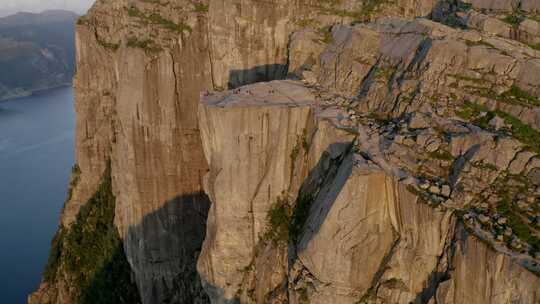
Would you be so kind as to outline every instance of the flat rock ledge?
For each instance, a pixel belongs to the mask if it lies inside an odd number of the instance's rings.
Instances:
[[[269,106],[288,106],[292,107],[296,106],[315,105],[315,96],[306,88],[302,82],[291,80],[278,80],[270,82],[257,83],[232,90],[217,92],[206,92],[201,95],[201,103],[207,106],[228,108],[229,107],[246,107]]]

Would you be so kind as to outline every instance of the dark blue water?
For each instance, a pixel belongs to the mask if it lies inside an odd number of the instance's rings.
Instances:
[[[60,212],[64,202],[71,168],[74,162],[74,127],[73,88],[61,88],[43,92],[34,96],[0,103],[0,304],[19,304],[26,303],[27,295],[36,289],[40,281],[40,277],[47,259],[51,240],[58,225]]]

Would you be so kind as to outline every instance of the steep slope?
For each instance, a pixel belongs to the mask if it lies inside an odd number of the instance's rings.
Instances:
[[[75,68],[74,25],[78,16],[72,12],[62,11],[46,11],[40,14],[20,13],[6,17],[0,19],[0,67],[3,71],[0,75],[0,100],[29,95],[35,91],[71,84]]]
[[[487,303],[504,303],[510,299],[523,303],[535,303],[539,298],[536,290],[537,246],[538,163],[537,148],[539,76],[537,51],[520,43],[471,30],[454,29],[428,20],[386,19],[371,23],[385,16],[425,16],[446,22],[460,13],[461,6],[445,1],[241,1],[99,1],[77,25],[77,169],[59,230],[69,234],[97,190],[109,163],[115,206],[114,223],[131,269],[124,271],[135,281],[142,303],[316,303],[364,301],[374,303],[462,303],[464,298]],[[83,303],[84,289],[65,266],[70,248],[61,248],[48,271],[57,275],[46,277],[41,289],[31,297],[31,303]],[[475,293],[469,280],[506,292],[502,295]],[[487,266],[472,277],[462,270],[475,266],[476,257],[486,259]],[[290,76],[304,82],[284,81],[242,85]],[[502,271],[500,277],[492,275],[493,268]],[[510,185],[499,194],[500,183]],[[507,231],[502,243],[494,241]],[[514,178],[521,172],[527,179]]]

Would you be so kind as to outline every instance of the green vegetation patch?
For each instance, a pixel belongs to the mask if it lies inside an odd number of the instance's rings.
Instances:
[[[514,206],[511,202],[507,195],[502,200],[498,202],[497,207],[497,211],[508,219],[508,225],[512,230],[518,238],[527,243],[531,246],[529,254],[533,254],[536,252],[540,252],[540,240],[534,233],[527,224],[525,224],[518,210]]]
[[[182,23],[177,24],[170,20],[164,18],[160,15],[156,13],[152,13],[146,17],[152,24],[156,24],[160,25],[165,28],[176,32],[181,33],[185,31],[190,33],[192,32],[192,28],[186,24]]]
[[[144,23],[151,24],[159,25],[165,28],[178,33],[188,32],[191,33],[192,29],[189,25],[182,23],[176,23],[172,21],[165,18],[157,13],[146,14],[138,9],[138,8],[134,6],[129,6],[127,10],[129,16],[132,17],[141,19]]]
[[[318,34],[319,34],[321,38],[314,42],[317,42],[315,43],[327,44],[331,44],[333,41],[332,27],[330,26],[326,26],[318,29]]]
[[[295,21],[295,25],[302,28],[311,27],[316,27],[319,23],[318,21],[312,18],[303,18]]]
[[[293,243],[298,243],[300,235],[305,224],[309,216],[309,212],[311,208],[314,197],[310,194],[299,193],[301,194],[297,200],[296,205],[294,210],[289,224],[289,228],[290,238]]]
[[[466,12],[470,10],[471,8],[472,10],[472,4],[470,3],[466,3],[459,1],[458,0],[457,5],[459,10],[462,11]]]
[[[402,279],[396,278],[391,278],[381,283],[382,286],[384,286],[389,289],[396,289],[404,291],[408,291],[407,285],[404,283]]]
[[[309,213],[313,199],[312,195],[300,193],[299,197],[294,206],[291,205],[284,195],[278,198],[268,212],[267,219],[268,226],[264,239],[271,240],[274,244],[286,246],[289,243],[296,244],[299,240],[300,235],[309,215]]]
[[[287,199],[283,197],[278,197],[277,201],[273,205],[268,212],[267,217],[267,221],[268,225],[265,237],[265,239],[271,240],[276,245],[287,245],[289,240],[289,226],[291,219],[292,215],[291,208]]]
[[[304,156],[305,154],[306,156],[309,151],[310,146],[307,137],[307,132],[304,128],[302,135],[298,135],[297,137],[297,141],[291,152],[290,157],[291,164],[290,171],[290,183],[292,184],[294,177],[296,169],[296,162],[299,155],[303,148]]]
[[[482,78],[475,78],[462,75],[448,75],[451,77],[459,81],[461,81],[469,83],[475,86],[476,87],[485,87],[489,85],[489,82]]]
[[[428,154],[430,158],[445,161],[453,161],[454,159],[453,155],[448,151],[446,150],[441,149],[436,151],[428,153]]]
[[[82,16],[78,18],[76,22],[77,25],[86,25],[88,22],[87,18],[84,17],[86,16]]]
[[[525,91],[514,85],[509,89],[509,90],[501,94],[497,94],[497,93],[489,89],[480,89],[475,92],[479,95],[485,97],[502,102],[510,104],[517,104],[527,106],[540,106],[540,101],[537,97],[532,95]]]
[[[153,41],[151,39],[139,40],[135,37],[129,37],[126,45],[129,47],[134,48],[139,48],[152,52],[158,52],[162,50],[161,47],[155,45]]]
[[[209,10],[209,6],[208,4],[200,3],[193,3],[194,8],[194,12],[201,13],[207,13]]]
[[[523,122],[517,118],[507,113],[500,111],[495,111],[496,114],[504,119],[506,123],[512,125],[512,135],[530,148],[535,152],[540,154],[540,132],[531,127]]]
[[[71,200],[73,193],[74,188],[77,186],[80,180],[81,171],[79,166],[76,164],[72,167],[71,174],[71,178],[69,186],[68,191],[67,201]]]
[[[478,168],[483,170],[498,171],[498,168],[494,165],[493,164],[482,161],[472,162],[471,164],[473,167]]]
[[[65,233],[63,228],[59,228],[54,237],[51,243],[51,248],[49,254],[48,260],[43,274],[43,278],[45,282],[55,282],[57,277],[58,270],[61,264],[61,260],[63,244],[64,236]]]
[[[513,15],[509,15],[501,20],[511,25],[515,28],[519,27],[519,26],[524,19],[523,16],[522,16],[515,14],[511,14]]]
[[[396,67],[388,66],[376,66],[375,69],[374,74],[376,78],[382,79],[386,81],[392,79],[397,70],[397,68]]]
[[[516,100],[519,102],[535,106],[540,106],[540,101],[537,97],[532,95],[525,91],[514,85],[508,91],[502,94],[502,96],[505,100],[509,101],[510,100]]]
[[[309,295],[308,291],[306,287],[303,287],[297,291],[299,295],[299,303],[302,304],[309,304]]]
[[[489,48],[495,48],[495,46],[483,40],[475,41],[466,40],[465,42],[467,46],[471,47],[478,46],[485,46]]]
[[[527,223],[530,219],[526,211],[521,209],[517,203],[519,199],[520,194],[527,193],[530,188],[530,182],[524,175],[513,175],[503,170],[501,175],[495,180],[491,186],[499,198],[494,211],[506,218],[506,222],[501,228],[496,225],[490,225],[497,235],[503,234],[507,227],[511,228],[516,237],[522,241],[530,245],[529,254],[534,256],[535,252],[540,252],[540,240],[535,233],[529,224]],[[512,238],[505,235],[504,240],[511,248]],[[485,200],[485,197],[480,200]]]
[[[536,50],[539,50],[540,52],[540,43],[536,43],[538,44],[528,44],[528,46]]]
[[[352,19],[356,22],[365,22],[369,21],[371,17],[375,14],[380,11],[382,5],[386,3],[390,3],[390,0],[366,0],[362,2],[362,7],[356,10],[351,10],[341,9],[336,6],[341,4],[342,0],[320,0],[318,9],[320,13],[326,15],[333,15],[343,17],[347,17]]]
[[[460,110],[456,112],[456,115],[461,118],[465,120],[472,120],[479,116],[482,111],[484,108],[473,103],[467,102],[466,102]]]
[[[128,16],[133,17],[141,18],[145,18],[145,16],[138,8],[134,6],[131,6],[127,8]]]
[[[378,11],[383,4],[389,2],[388,0],[365,0],[367,1],[363,1],[363,3],[361,13],[362,16],[370,16]]]
[[[489,129],[489,121],[496,116],[498,116],[504,119],[505,123],[511,126],[511,136],[517,139],[535,152],[540,154],[540,132],[531,127],[515,117],[505,112],[499,110],[489,111],[486,107],[470,102],[466,102],[460,111],[459,110],[456,114],[460,117],[473,123],[485,129]]]
[[[99,45],[103,46],[105,48],[110,49],[114,51],[116,51],[119,47],[120,46],[119,44],[106,42],[98,39],[97,41]]]
[[[112,192],[110,169],[109,165],[96,192],[81,209],[76,220],[70,228],[60,228],[53,241],[49,260],[44,277],[47,282],[54,282],[60,268],[71,286],[77,293],[77,304],[93,304],[97,303],[104,304],[123,303],[127,304],[140,303],[139,294],[135,285],[131,280],[131,270],[124,253],[122,242],[114,224],[115,204],[115,198]]]

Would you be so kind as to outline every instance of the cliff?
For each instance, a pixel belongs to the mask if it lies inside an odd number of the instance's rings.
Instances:
[[[534,274],[538,269],[534,256],[512,253],[479,232],[475,234],[473,221],[463,221],[465,212],[476,212],[473,206],[457,206],[451,201],[459,192],[447,193],[445,185],[425,187],[426,173],[410,170],[386,153],[392,153],[391,142],[379,142],[381,122],[360,113],[353,129],[346,121],[347,111],[337,104],[325,105],[315,97],[321,91],[312,91],[301,82],[276,81],[247,86],[225,94],[216,93],[203,98],[199,114],[204,150],[210,167],[205,188],[213,204],[208,219],[208,231],[197,267],[212,303],[416,303],[538,303],[540,278]],[[407,152],[418,157],[422,153],[402,148],[397,158],[411,157]]]
[[[0,76],[0,100],[26,96],[40,90],[71,84],[75,69],[74,25],[78,17],[75,13],[64,11],[46,11],[40,14],[22,13],[0,18],[0,68],[2,72]]]
[[[463,2],[427,1],[231,1],[121,1],[98,2],[77,25],[77,75],[75,79],[77,123],[77,165],[43,284],[29,299],[29,303],[407,303],[540,303],[539,179],[540,81],[540,54],[528,39],[494,34],[463,19],[481,13],[500,20],[510,15],[494,1]],[[533,20],[538,8],[522,0],[518,17]],[[112,204],[115,215],[97,226],[92,210],[108,210]],[[87,246],[105,248],[92,264],[92,251],[73,250]],[[103,240],[99,229],[78,227],[106,227],[109,237]],[[112,267],[114,276],[102,276]]]

